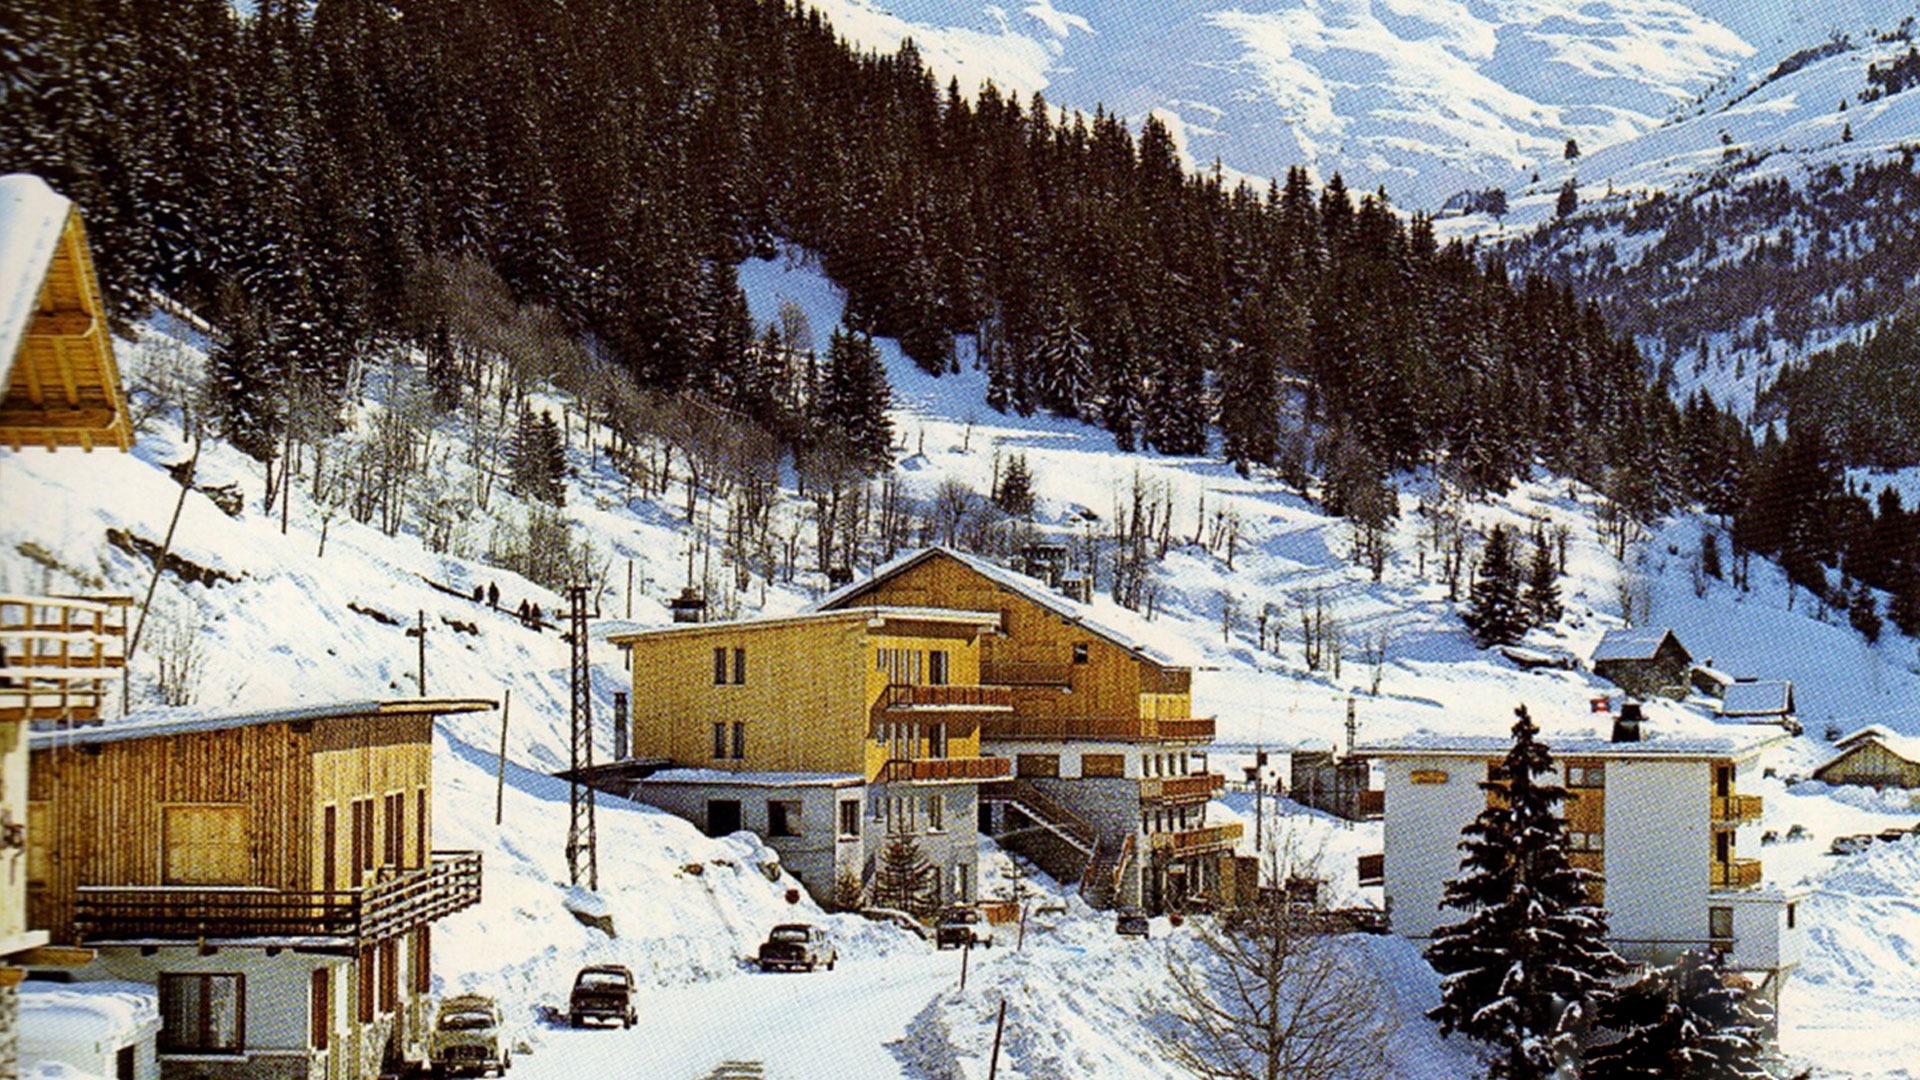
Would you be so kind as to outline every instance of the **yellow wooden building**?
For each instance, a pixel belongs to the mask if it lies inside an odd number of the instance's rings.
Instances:
[[[430,1006],[430,923],[480,900],[479,853],[435,851],[432,842],[431,734],[435,716],[492,708],[481,700],[405,700],[300,707],[214,718],[134,717],[110,725],[34,733],[26,872],[30,924],[49,933],[54,943],[87,947],[96,957],[76,977],[124,979],[158,987],[162,1076],[370,1080],[395,1060],[419,1058]]]
[[[1009,761],[980,754],[982,725],[1012,711],[1010,691],[980,684],[982,649],[1001,623],[998,613],[894,606],[870,606],[786,617],[681,625],[611,636],[630,650],[633,682],[632,753],[651,764],[629,790],[635,798],[686,817],[715,836],[746,829],[761,835],[809,890],[825,901],[853,882],[870,881],[877,852],[891,836],[912,835],[927,860],[941,868],[941,900],[972,898],[976,890],[977,785],[1010,775]]]
[[[982,752],[1014,759],[1015,777],[982,788],[982,826],[1002,842],[1028,854],[1061,880],[1082,882],[1083,892],[1094,904],[1164,909],[1227,900],[1241,828],[1238,823],[1206,824],[1206,805],[1223,780],[1209,770],[1203,748],[1214,736],[1214,720],[1193,715],[1191,665],[1117,624],[1131,613],[1101,610],[1031,578],[966,553],[935,547],[912,553],[829,595],[816,608],[825,612],[876,604],[998,613],[1001,632],[981,642],[981,682],[1006,690],[1012,709],[982,718]]]

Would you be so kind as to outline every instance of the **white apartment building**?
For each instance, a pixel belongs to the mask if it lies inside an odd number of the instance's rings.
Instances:
[[[1556,763],[1556,780],[1570,791],[1560,813],[1567,821],[1573,863],[1603,874],[1595,899],[1608,911],[1612,947],[1629,960],[1667,963],[1687,948],[1712,948],[1771,997],[1802,955],[1801,895],[1766,883],[1757,853],[1762,800],[1739,790],[1758,776],[1758,754],[1784,734],[1729,728],[1725,734],[1681,735],[1650,733],[1631,741],[1543,735]],[[1358,752],[1379,761],[1384,777],[1384,892],[1393,931],[1420,940],[1465,914],[1440,906],[1445,882],[1460,875],[1460,832],[1486,807],[1489,793],[1479,785],[1494,778],[1511,741],[1504,736],[1442,736],[1425,734],[1363,747]]]

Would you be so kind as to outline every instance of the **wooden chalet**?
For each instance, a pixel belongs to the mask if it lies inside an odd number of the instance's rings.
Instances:
[[[74,205],[33,175],[0,176],[0,363],[5,365],[5,396],[0,401],[0,442],[17,450],[25,446],[129,449],[132,435],[102,298],[80,216]]]
[[[130,448],[132,438],[102,300],[80,216],[74,206],[35,176],[0,176],[0,434],[0,444],[17,453],[24,447]],[[81,954],[46,947],[50,936],[27,919],[29,724],[96,722],[123,670],[127,598],[0,594],[0,1078],[16,1075],[17,988],[28,967],[76,961]],[[10,504],[8,514],[58,513],[59,507]]]
[[[33,734],[26,875],[30,923],[61,944],[89,947],[96,956],[78,975],[155,984],[161,1001],[161,1075],[183,1077],[287,1077],[371,1080],[393,1061],[416,1058],[429,1013],[430,924],[480,899],[481,867],[478,852],[434,850],[432,840],[431,732],[436,716],[492,708],[491,701],[422,699],[299,707],[222,717],[168,714]]]
[[[1097,608],[1042,582],[956,550],[936,547],[909,554],[828,595],[816,607],[825,612],[875,604],[998,613],[1000,631],[981,642],[980,681],[1005,691],[1011,708],[981,718],[982,751],[1014,760],[1014,778],[981,787],[981,826],[1064,881],[1081,881],[1083,893],[1095,904],[1165,909],[1219,898],[1242,832],[1240,824],[1207,825],[1204,808],[1223,778],[1207,769],[1203,747],[1214,739],[1214,720],[1192,715],[1192,666],[1120,626],[1132,613]]]
[[[1894,787],[1920,789],[1920,737],[1902,735],[1883,725],[1871,725],[1854,732],[1837,742],[1835,755],[1813,771],[1812,778],[1828,783],[1839,785],[1853,784],[1880,788]]]
[[[1594,673],[1638,697],[1661,695],[1684,696],[1692,673],[1693,659],[1671,630],[1663,627],[1631,627],[1608,631],[1597,645],[1589,663]]]

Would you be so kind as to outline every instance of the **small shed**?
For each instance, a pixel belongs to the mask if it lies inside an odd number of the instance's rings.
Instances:
[[[1785,680],[1745,680],[1724,686],[1719,715],[1731,719],[1738,719],[1750,722],[1784,722],[1795,714],[1793,682]]]
[[[81,219],[73,204],[34,175],[16,174],[0,177],[0,375],[4,375],[4,397],[0,399],[0,443],[16,449],[26,446],[129,449],[132,436],[103,301]]]
[[[1669,627],[1631,627],[1608,631],[1597,645],[1590,661],[1593,672],[1636,696],[1644,697],[1684,689],[1694,660]]]
[[[161,1026],[156,988],[145,984],[109,980],[66,983],[29,980],[20,985],[19,1060],[30,1076],[36,1071],[55,1073],[46,1065],[56,1062],[86,1076],[154,1080],[160,1075],[156,1039]]]
[[[1814,770],[1813,778],[1831,784],[1920,789],[1920,737],[1899,734],[1882,725],[1873,725],[1854,732],[1838,742],[1836,755]]]

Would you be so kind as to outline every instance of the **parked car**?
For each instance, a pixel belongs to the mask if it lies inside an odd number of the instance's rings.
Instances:
[[[978,909],[968,906],[957,905],[948,908],[943,912],[937,925],[935,939],[937,948],[976,946],[989,948],[993,946],[994,933],[991,925]]]
[[[631,1028],[637,1019],[632,997],[634,982],[630,969],[620,965],[594,965],[582,969],[577,976],[569,1001],[569,1024],[574,1027],[582,1027],[587,1019],[613,1020]]]
[[[1873,838],[1870,834],[1856,834],[1846,836],[1836,837],[1832,842],[1829,850],[1831,854],[1840,855],[1850,855],[1866,849],[1871,845]]]
[[[485,995],[467,994],[448,998],[440,1004],[428,1051],[429,1066],[435,1076],[482,1075],[492,1072],[502,1076],[511,1065],[511,1043],[503,1028],[502,1013],[494,999]]]
[[[1890,827],[1879,833],[1879,839],[1883,841],[1892,842],[1902,840],[1906,838],[1909,832],[1905,829],[1900,827]]]
[[[1807,838],[1811,832],[1803,824],[1797,823],[1793,823],[1789,828],[1786,834],[1786,840],[1791,841]]]
[[[1120,912],[1116,919],[1115,928],[1117,935],[1139,937],[1143,939],[1150,938],[1150,921],[1144,912],[1136,909],[1128,909]]]
[[[758,965],[762,971],[803,969],[811,972],[821,965],[832,971],[837,959],[837,950],[823,928],[811,924],[793,923],[776,925],[758,951]]]

